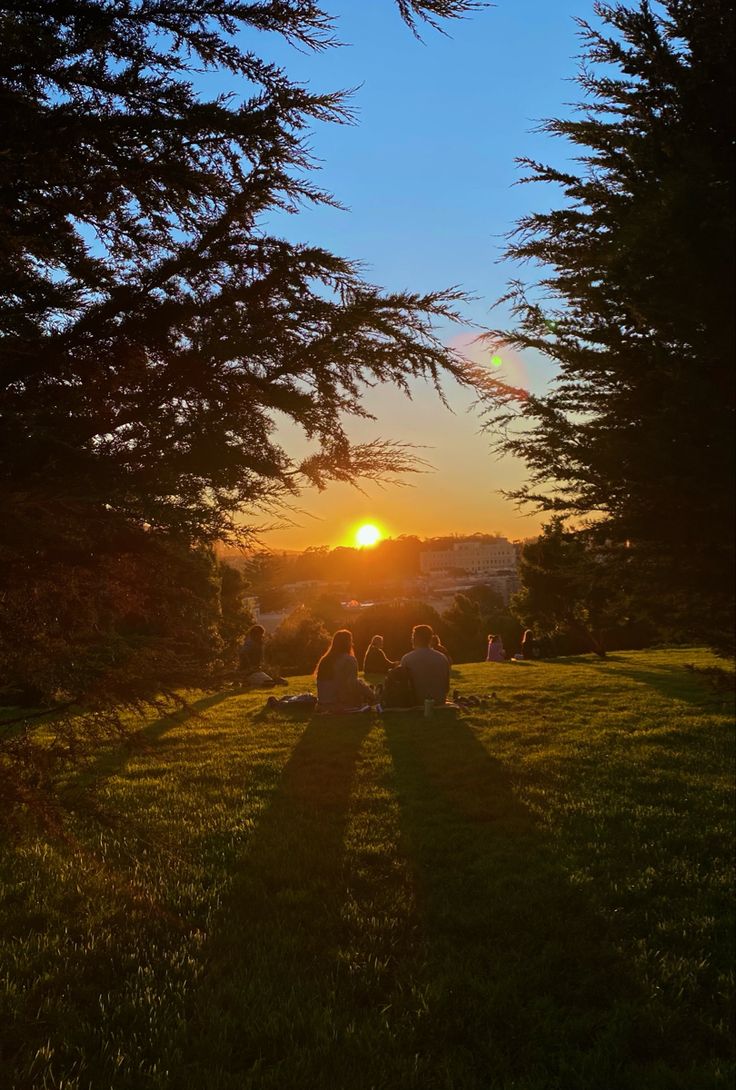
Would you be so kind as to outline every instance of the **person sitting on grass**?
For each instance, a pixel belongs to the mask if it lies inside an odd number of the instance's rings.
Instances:
[[[397,663],[388,659],[383,649],[383,636],[375,635],[372,639],[364,657],[363,668],[365,681],[373,687],[384,684],[388,673]]]
[[[486,661],[491,662],[504,662],[506,657],[502,639],[500,635],[489,634],[487,650]]]
[[[430,646],[444,655],[447,659],[450,665],[452,665],[452,660],[449,651],[442,644],[439,635],[433,633]]]
[[[346,629],[335,631],[328,649],[318,662],[315,672],[317,687],[318,709],[337,712],[355,709],[376,703],[376,697],[372,688],[358,678],[358,665],[354,652],[352,633]]]
[[[521,646],[521,652],[524,659],[538,659],[540,656],[540,648],[532,630],[528,629],[524,631]]]
[[[240,649],[239,660],[239,671],[241,683],[250,687],[269,688],[279,684],[288,685],[286,679],[279,677],[275,678],[263,670],[265,628],[259,624],[255,624],[248,629]]]
[[[446,655],[431,647],[433,631],[429,625],[421,624],[414,627],[412,631],[412,644],[414,649],[402,657],[401,664],[407,668],[411,676],[418,703],[422,703],[427,699],[432,699],[436,705],[445,705],[450,685],[450,665]]]

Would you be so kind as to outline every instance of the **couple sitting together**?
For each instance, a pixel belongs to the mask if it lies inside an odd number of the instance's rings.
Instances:
[[[333,636],[330,647],[318,663],[316,671],[318,706],[324,710],[336,711],[375,705],[381,700],[385,706],[393,706],[390,694],[392,677],[404,681],[404,687],[411,690],[411,700],[398,706],[420,705],[429,698],[437,705],[445,705],[450,683],[450,663],[447,655],[432,647],[434,633],[429,625],[416,625],[412,631],[412,651],[404,655],[398,666],[387,659],[375,637],[366,655],[365,669],[368,676],[386,678],[383,692],[376,690],[358,677],[358,664],[354,651],[351,631],[345,629],[337,631]]]

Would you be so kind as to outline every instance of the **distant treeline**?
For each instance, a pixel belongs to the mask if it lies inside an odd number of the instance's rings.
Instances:
[[[499,533],[485,534],[478,533],[470,536],[447,536],[424,539],[410,535],[387,538],[370,548],[330,547],[326,546],[309,548],[300,553],[273,553],[265,551],[245,554],[229,551],[224,555],[228,563],[242,572],[254,594],[259,595],[263,609],[283,609],[292,600],[283,588],[292,584],[315,582],[327,584],[346,584],[348,597],[371,599],[394,591],[398,593],[402,582],[415,579],[421,574],[420,556],[423,551],[447,549],[459,541],[493,542],[503,537]]]

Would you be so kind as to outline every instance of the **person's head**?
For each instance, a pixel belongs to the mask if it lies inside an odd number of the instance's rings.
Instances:
[[[488,639],[490,643],[495,644],[493,643],[497,643],[500,641],[500,637],[494,634],[489,634]]]
[[[433,634],[432,628],[425,624],[415,625],[412,631],[412,643],[415,648],[425,647],[429,647]]]
[[[370,642],[370,647],[383,648],[383,636],[379,635],[374,635]]]
[[[530,628],[524,631],[522,641],[523,642],[531,641],[533,638],[533,632]]]
[[[337,655],[340,654],[353,654],[353,639],[351,631],[346,629],[342,629],[336,631],[333,635],[327,654]]]
[[[250,627],[246,634],[246,637],[257,643],[262,642],[265,635],[265,629],[260,625],[257,624]]]
[[[343,654],[354,655],[352,633],[346,629],[342,629],[336,631],[333,635],[329,648],[321,658],[318,663],[315,671],[319,677],[326,670],[331,671],[334,659]]]

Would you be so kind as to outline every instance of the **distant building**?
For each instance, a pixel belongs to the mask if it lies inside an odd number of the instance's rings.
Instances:
[[[515,572],[517,565],[517,552],[515,546],[506,539],[500,538],[490,541],[466,541],[454,542],[449,549],[439,550],[427,550],[420,553],[420,569],[423,574],[436,575],[453,571],[460,571],[480,577],[485,577]]]

